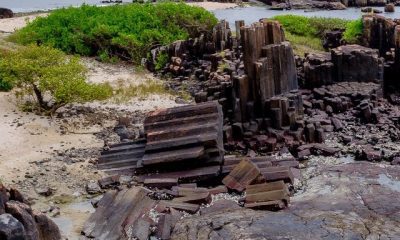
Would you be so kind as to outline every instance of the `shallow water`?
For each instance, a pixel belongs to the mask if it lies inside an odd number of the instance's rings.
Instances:
[[[34,11],[47,10],[64,7],[75,6],[79,6],[83,4],[99,5],[103,5],[100,0],[0,0],[0,7],[8,8],[16,12],[30,12]],[[123,0],[123,2],[132,2],[132,0]]]
[[[348,8],[344,10],[286,10],[282,11],[276,10],[271,10],[265,5],[261,5],[259,6],[254,6],[239,8],[225,9],[221,9],[212,11],[218,19],[223,19],[227,20],[230,24],[231,28],[234,28],[234,22],[237,20],[244,20],[246,24],[250,24],[256,22],[260,19],[265,18],[270,18],[279,15],[284,15],[289,14],[305,16],[314,17],[332,17],[352,20],[360,18],[364,13],[362,13],[360,8]],[[396,6],[396,12],[392,13],[385,13],[379,14],[386,17],[391,18],[400,18],[400,8]],[[375,8],[383,11],[383,7],[373,7]]]
[[[391,178],[384,174],[380,174],[378,179],[378,183],[391,189],[391,190],[400,192],[400,180],[397,180],[391,177]]]
[[[53,218],[52,219],[58,226],[63,236],[67,237],[69,239],[78,239],[83,225],[86,220],[91,214],[95,212],[95,208],[93,207],[90,200],[84,200],[69,204],[62,209],[61,215]]]

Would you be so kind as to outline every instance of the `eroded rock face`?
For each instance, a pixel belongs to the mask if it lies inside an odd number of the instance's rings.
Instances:
[[[172,239],[291,239],[370,239],[381,238],[394,239],[400,235],[399,225],[400,221],[400,183],[400,168],[396,166],[385,165],[363,162],[326,166],[322,163],[318,170],[307,170],[303,192],[298,192],[292,199],[290,207],[286,211],[274,212],[253,211],[246,209],[215,213],[211,213],[201,216],[186,218],[177,223],[173,232]]]

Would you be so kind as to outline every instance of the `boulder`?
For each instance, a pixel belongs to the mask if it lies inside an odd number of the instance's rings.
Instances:
[[[361,8],[361,12],[366,13],[373,13],[378,14],[383,12],[381,10],[370,7],[364,7],[366,8]]]
[[[14,201],[8,201],[6,204],[6,212],[14,216],[18,221],[22,223],[25,229],[25,233],[26,239],[32,240],[36,240],[40,239],[39,237],[39,233],[37,228],[36,223],[32,215],[32,209],[27,205],[26,204]]]
[[[39,239],[42,240],[57,240],[61,239],[61,234],[59,229],[57,225],[49,218],[44,214],[39,212],[34,212],[34,219],[36,223],[39,233]]]
[[[12,18],[14,15],[13,11],[9,9],[5,8],[0,8],[0,19],[7,18]]]
[[[338,47],[340,46],[342,42],[343,32],[345,30],[341,29],[333,29],[335,30],[328,31],[324,33],[323,40],[323,46],[325,49],[329,49]]]
[[[390,4],[386,4],[384,10],[386,12],[395,12],[395,5],[392,3],[388,3]]]
[[[21,222],[20,222],[10,214],[1,214],[0,217],[0,239],[5,240],[21,240],[26,239],[25,236],[25,231],[24,227]]]

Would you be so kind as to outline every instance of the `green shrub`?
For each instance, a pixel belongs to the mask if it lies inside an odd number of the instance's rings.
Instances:
[[[36,105],[40,110],[50,114],[55,112],[60,107],[73,102],[85,102],[93,100],[102,100],[112,96],[112,88],[106,84],[90,84],[86,82],[86,69],[79,61],[79,57],[68,57],[61,51],[50,47],[30,45],[30,46],[21,48],[14,52],[9,53],[6,57],[0,59],[0,77],[5,82],[10,85],[18,88],[17,95],[24,100],[31,96],[35,99]]]
[[[156,61],[155,66],[155,70],[159,71],[160,70],[164,68],[169,61],[169,55],[166,53],[162,53],[158,55]]]
[[[358,37],[362,32],[362,20],[347,20],[336,18],[310,17],[291,15],[280,15],[273,18],[281,23],[286,33],[287,39],[292,43],[296,53],[302,55],[306,52],[309,52],[313,50],[317,51],[321,51],[323,50],[321,38],[326,31],[337,29],[345,29],[345,31],[343,39],[350,43],[357,43]]]
[[[295,35],[304,36],[322,37],[323,33],[326,31],[334,29],[345,29],[349,21],[347,20],[336,18],[311,17],[308,17],[293,15],[281,15],[273,17],[273,19],[277,20],[281,23],[285,30]]]
[[[106,53],[112,56],[117,56],[122,59],[140,63],[141,58],[145,57],[151,47],[159,44],[164,45],[169,44],[177,40],[184,39],[195,36],[204,31],[210,31],[217,21],[213,14],[200,7],[193,7],[183,3],[162,2],[155,4],[141,4],[135,3],[131,4],[102,7],[84,5],[78,8],[69,8],[56,10],[46,17],[38,18],[14,34],[10,39],[21,44],[39,43],[60,49],[67,53],[75,53],[88,56],[97,56]]]
[[[286,31],[290,33],[295,35],[306,36],[315,36],[316,34],[316,29],[311,27],[310,23],[309,18],[301,16],[291,15],[278,15],[280,16],[276,16],[272,19],[279,21],[285,30]]]
[[[362,19],[358,19],[360,20],[351,21],[346,25],[346,29],[344,33],[343,38],[346,42],[351,43],[357,43],[359,39],[363,32],[363,24]]]
[[[12,85],[9,83],[1,79],[0,80],[0,91],[10,91],[12,89]]]

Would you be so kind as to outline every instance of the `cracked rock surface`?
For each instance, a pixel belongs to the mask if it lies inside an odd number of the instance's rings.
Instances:
[[[171,238],[180,240],[189,239],[397,239],[400,235],[400,167],[383,164],[364,162],[355,162],[330,164],[322,158],[314,160],[320,163],[317,168],[306,168],[303,173],[304,179],[299,191],[294,195],[288,209],[279,212],[257,211],[246,209],[241,209],[210,213],[205,215],[188,217],[180,220],[175,227]]]

